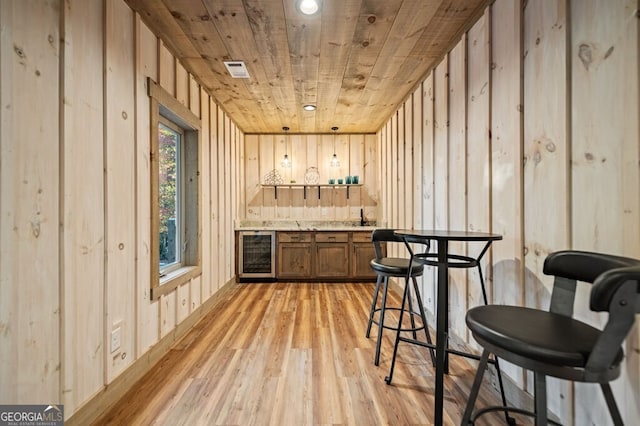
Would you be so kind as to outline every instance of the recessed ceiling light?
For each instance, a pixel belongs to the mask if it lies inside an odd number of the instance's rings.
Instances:
[[[300,0],[298,4],[298,7],[301,12],[306,15],[312,15],[316,13],[319,9],[318,1],[316,0]]]
[[[316,106],[311,104],[307,104],[303,106],[303,109],[306,111],[314,111],[316,110]]]

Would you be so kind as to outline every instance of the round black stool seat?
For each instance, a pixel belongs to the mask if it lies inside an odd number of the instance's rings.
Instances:
[[[524,307],[497,305],[486,305],[472,308],[467,312],[466,323],[475,337],[497,348],[504,348],[507,353],[513,353],[532,360],[548,364],[584,368],[595,345],[602,332],[594,327],[566,316],[546,311]],[[617,354],[615,364],[622,360],[623,352],[621,347]],[[497,356],[509,359],[504,353]]]
[[[405,276],[408,272],[410,264],[410,259],[406,258],[384,257],[379,259],[372,259],[370,262],[372,269],[378,273],[384,274],[386,275],[400,277]],[[414,262],[411,271],[411,276],[414,277],[419,276],[423,274],[424,265]]]

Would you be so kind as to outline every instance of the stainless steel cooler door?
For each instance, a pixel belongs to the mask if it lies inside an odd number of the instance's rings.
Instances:
[[[275,277],[275,232],[271,231],[241,231],[239,235],[239,276],[242,278],[261,278],[263,277],[268,278]]]

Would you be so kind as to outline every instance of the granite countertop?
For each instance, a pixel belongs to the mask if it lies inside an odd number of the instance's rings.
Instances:
[[[264,230],[287,231],[371,231],[379,227],[375,221],[368,221],[364,226],[360,225],[360,221],[321,221],[289,220],[274,220],[272,221],[242,221],[236,224],[235,230],[239,231],[248,230]]]

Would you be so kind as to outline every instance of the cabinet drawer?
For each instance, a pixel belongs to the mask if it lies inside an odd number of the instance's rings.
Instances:
[[[318,232],[315,238],[317,243],[329,243],[342,242],[347,243],[349,239],[349,236],[347,232]]]
[[[276,235],[278,235],[278,242],[311,242],[312,238],[312,234],[304,232],[280,232]]]
[[[371,232],[353,232],[353,242],[371,242]]]

